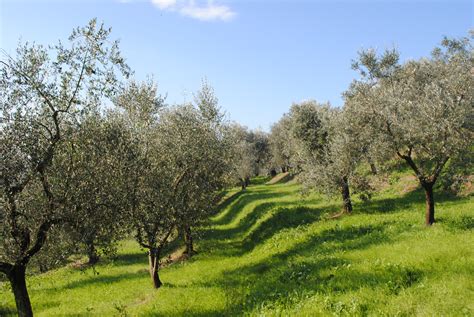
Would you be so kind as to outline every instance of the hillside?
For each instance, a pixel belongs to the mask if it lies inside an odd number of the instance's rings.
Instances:
[[[303,316],[326,315],[474,315],[474,197],[458,198],[437,194],[437,223],[429,229],[423,225],[424,204],[422,192],[415,187],[410,177],[401,177],[392,185],[387,187],[369,203],[356,202],[354,214],[337,219],[328,218],[339,209],[338,201],[331,201],[317,195],[302,197],[299,193],[299,186],[293,182],[270,185],[262,184],[250,186],[247,190],[230,196],[208,227],[203,229],[197,244],[198,254],[190,260],[173,264],[159,271],[164,285],[158,292],[151,287],[147,271],[147,254],[132,241],[123,241],[116,259],[104,261],[94,269],[81,269],[70,266],[27,279],[34,311],[40,316],[75,315],[150,315],[182,315],[191,316],[220,315],[299,315]],[[0,316],[15,313],[13,298],[8,284],[4,283],[0,288]]]

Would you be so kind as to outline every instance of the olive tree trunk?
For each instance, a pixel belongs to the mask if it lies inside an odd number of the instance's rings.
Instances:
[[[33,245],[30,249],[24,251],[25,255],[23,258],[14,264],[4,263],[6,262],[0,262],[0,272],[4,273],[9,279],[14,296],[18,314],[21,317],[28,317],[33,315],[31,304],[28,293],[26,282],[26,271],[27,265],[31,257],[40,251],[46,240],[48,231],[54,222],[49,221],[41,224],[38,231],[35,243]]]
[[[243,177],[241,180],[241,189],[244,190],[246,189],[247,183],[245,179]]]
[[[343,177],[341,187],[341,192],[343,203],[343,211],[348,214],[352,213],[352,204],[350,195],[350,191],[347,177]]]
[[[435,210],[434,201],[433,184],[431,183],[425,183],[421,185],[424,189],[425,193],[426,208],[425,219],[425,224],[428,226],[432,225],[435,221]]]
[[[100,258],[94,245],[94,243],[89,243],[87,247],[88,263],[90,265],[96,265]]]
[[[14,265],[10,271],[7,275],[11,285],[14,296],[18,314],[19,317],[29,317],[33,315],[31,304],[26,284],[26,266],[22,265]]]
[[[185,249],[184,253],[188,256],[191,256],[195,254],[193,239],[191,228],[190,226],[186,226],[184,229],[184,233]]]
[[[149,250],[149,271],[150,275],[154,288],[158,289],[159,288],[161,287],[162,283],[159,277],[158,270],[159,272],[159,265],[160,249],[156,248],[153,248]]]
[[[425,216],[425,224],[430,227],[435,221],[435,211],[434,194],[433,189],[437,179],[445,165],[448,161],[450,159],[449,156],[443,158],[438,161],[432,173],[428,175],[424,175],[420,170],[413,160],[410,155],[402,155],[398,153],[399,157],[403,158],[413,170],[425,192],[426,211]]]

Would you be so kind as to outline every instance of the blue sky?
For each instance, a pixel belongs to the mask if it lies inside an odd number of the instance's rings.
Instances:
[[[0,47],[12,54],[20,38],[44,44],[53,43],[59,39],[66,39],[73,27],[86,24],[89,19],[95,17],[113,28],[112,37],[120,39],[122,51],[138,80],[152,74],[157,81],[162,94],[167,94],[167,101],[172,104],[192,100],[192,93],[199,88],[202,78],[206,77],[215,89],[221,104],[232,119],[252,128],[262,127],[265,131],[288,110],[292,103],[307,99],[330,102],[335,106],[342,105],[341,94],[357,74],[349,67],[360,49],[373,47],[380,50],[395,47],[401,51],[403,59],[416,58],[428,55],[434,46],[438,44],[444,35],[457,37],[466,35],[473,26],[474,14],[473,1],[451,0],[439,1],[339,0],[334,1],[284,0],[231,1],[221,0],[103,0],[97,1],[61,0],[0,0]]]

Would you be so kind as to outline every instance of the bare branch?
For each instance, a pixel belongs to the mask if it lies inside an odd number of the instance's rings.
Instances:
[[[79,77],[76,84],[75,89],[68,103],[66,110],[67,111],[69,110],[79,90],[80,85],[82,81],[84,72],[86,67],[87,53],[87,51],[84,56],[80,73]]]
[[[39,228],[36,236],[36,240],[34,244],[26,253],[22,260],[22,263],[26,265],[29,261],[31,257],[41,250],[42,247],[46,241],[47,235],[48,232],[52,225],[58,222],[58,221],[49,220],[41,224]]]

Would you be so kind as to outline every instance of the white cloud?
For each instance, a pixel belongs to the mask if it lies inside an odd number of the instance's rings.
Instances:
[[[224,5],[218,5],[213,3],[213,1],[209,1],[206,6],[196,6],[193,0],[179,10],[182,15],[197,19],[203,21],[208,21],[217,20],[228,21],[235,17],[236,13],[229,7]]]
[[[198,1],[192,0],[150,0],[152,4],[162,11],[175,11],[180,13],[181,15],[203,21],[214,21],[219,20],[224,21],[228,21],[235,17],[236,13],[228,6],[214,3],[214,0],[209,0],[204,4],[195,3]]]
[[[172,9],[176,6],[177,2],[176,0],[151,0],[152,3],[160,9],[164,10],[169,9],[167,10]]]

